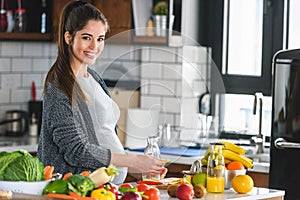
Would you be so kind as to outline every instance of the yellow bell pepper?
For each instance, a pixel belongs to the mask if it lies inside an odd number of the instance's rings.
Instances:
[[[93,190],[91,193],[91,197],[95,198],[99,200],[116,200],[115,194],[114,194],[111,192],[103,188],[101,188],[99,189]]]

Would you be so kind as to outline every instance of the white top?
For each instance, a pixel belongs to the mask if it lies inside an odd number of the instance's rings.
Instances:
[[[124,149],[118,137],[115,132],[115,128],[118,120],[120,116],[120,111],[118,106],[105,92],[99,83],[90,75],[86,78],[79,77],[77,78],[83,90],[85,91],[88,98],[88,108],[91,115],[95,130],[96,134],[99,144],[105,148],[110,149],[114,153],[125,154]],[[117,184],[124,182],[127,174],[127,168],[123,167],[119,168],[119,175],[116,176],[113,182]]]

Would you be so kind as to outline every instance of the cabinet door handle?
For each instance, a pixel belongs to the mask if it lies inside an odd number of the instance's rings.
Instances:
[[[274,146],[279,149],[287,149],[285,148],[292,149],[300,149],[300,143],[291,142],[287,142],[285,139],[281,138],[277,138],[274,142]]]

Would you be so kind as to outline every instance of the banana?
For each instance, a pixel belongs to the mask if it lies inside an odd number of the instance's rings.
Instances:
[[[244,156],[234,152],[230,150],[225,149],[224,148],[222,152],[224,157],[225,158],[229,160],[242,162],[241,163],[246,167],[244,168],[248,168],[248,169],[253,167],[253,163],[251,159],[247,158]]]
[[[221,141],[223,140],[219,141],[220,142],[224,144],[224,148],[223,149],[231,150],[232,151],[238,154],[246,154],[246,150],[242,147],[235,144],[227,141]]]

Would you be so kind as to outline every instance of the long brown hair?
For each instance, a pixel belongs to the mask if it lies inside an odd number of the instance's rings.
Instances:
[[[79,85],[76,81],[76,78],[71,67],[71,57],[72,55],[71,46],[66,43],[64,37],[65,32],[69,32],[72,39],[71,43],[72,43],[75,35],[78,31],[84,28],[90,20],[100,21],[106,26],[106,32],[109,28],[107,21],[104,15],[97,8],[90,4],[84,1],[79,0],[71,2],[65,6],[60,17],[59,25],[58,30],[58,53],[57,58],[47,74],[44,86],[44,94],[46,90],[47,83],[51,83],[54,79],[56,82],[57,88],[66,94],[72,104],[74,103],[72,97],[80,97],[86,100],[86,98],[82,90]]]

